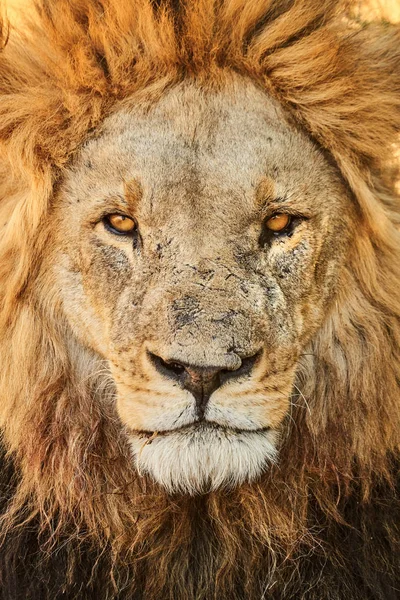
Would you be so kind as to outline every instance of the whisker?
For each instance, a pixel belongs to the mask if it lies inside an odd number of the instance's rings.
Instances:
[[[300,389],[296,384],[293,384],[293,386],[297,391],[300,396],[304,401],[305,405],[310,416],[312,416],[312,415],[308,402],[306,398]]]

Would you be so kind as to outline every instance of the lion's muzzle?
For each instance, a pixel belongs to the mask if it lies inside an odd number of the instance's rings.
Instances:
[[[158,373],[162,376],[177,382],[181,388],[190,392],[193,396],[195,400],[195,411],[198,419],[202,419],[211,396],[214,392],[227,382],[232,382],[246,376],[250,375],[261,353],[257,352],[251,356],[246,357],[242,359],[236,354],[226,355],[225,364],[201,366],[195,365],[171,358],[166,360],[155,354],[148,352],[149,359],[154,366]]]

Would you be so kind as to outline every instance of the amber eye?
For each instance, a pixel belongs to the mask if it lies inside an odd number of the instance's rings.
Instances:
[[[126,235],[132,233],[136,228],[136,224],[134,220],[124,215],[115,213],[107,216],[104,220],[106,226],[114,233],[122,235]]]
[[[271,231],[277,233],[283,232],[284,230],[288,228],[291,222],[291,216],[287,214],[281,213],[277,213],[265,221],[265,226]]]

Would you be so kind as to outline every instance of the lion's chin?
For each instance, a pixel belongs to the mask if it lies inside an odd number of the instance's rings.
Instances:
[[[170,493],[201,494],[221,488],[233,488],[245,482],[255,480],[276,458],[277,432],[270,430],[240,431],[218,427],[206,424],[195,425],[149,437],[139,433],[130,434],[130,441],[138,471],[149,476],[165,488]]]

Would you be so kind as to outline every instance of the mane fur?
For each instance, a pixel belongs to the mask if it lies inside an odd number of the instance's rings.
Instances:
[[[24,598],[34,600],[39,579],[43,598],[81,598],[104,598],[154,599],[333,598],[396,600],[396,592],[387,582],[397,578],[400,539],[400,512],[396,480],[400,440],[400,235],[400,201],[396,193],[393,154],[400,128],[400,27],[380,23],[360,24],[348,18],[348,4],[337,0],[131,0],[37,0],[35,14],[20,32],[3,27],[3,51],[0,57],[0,423],[8,471],[3,474],[1,527],[6,550],[0,561],[1,574],[7,561],[15,563],[15,581],[10,574],[2,582],[5,600],[16,599],[17,573],[35,571],[36,583],[26,575]],[[157,99],[167,87],[194,77],[205,87],[223,85],[225,74],[233,71],[252,79],[280,102],[289,118],[315,140],[338,165],[352,192],[360,214],[359,230],[330,314],[301,360],[279,464],[271,468],[258,483],[194,498],[169,496],[150,481],[137,475],[130,462],[113,404],[114,389],[106,367],[72,339],[57,299],[45,293],[49,287],[38,271],[46,239],[44,224],[53,194],[76,150],[100,127],[103,119],[132,97]],[[330,579],[319,576],[327,563],[332,564]],[[48,564],[61,564],[50,582]],[[346,564],[346,552],[354,554],[352,565]],[[347,578],[335,576],[335,569],[347,573]]]

